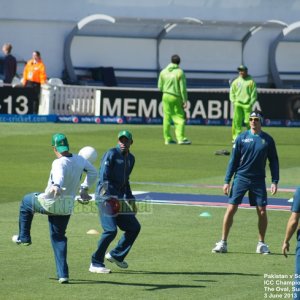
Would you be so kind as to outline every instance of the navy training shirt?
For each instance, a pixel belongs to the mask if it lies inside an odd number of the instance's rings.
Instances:
[[[255,181],[264,179],[266,175],[265,166],[266,168],[266,160],[269,160],[272,182],[277,184],[279,180],[279,162],[275,143],[272,137],[268,134],[262,131],[258,134],[253,134],[251,130],[247,130],[238,136],[235,142],[230,160],[227,169],[225,179],[225,183],[229,183],[233,175],[243,177]]]

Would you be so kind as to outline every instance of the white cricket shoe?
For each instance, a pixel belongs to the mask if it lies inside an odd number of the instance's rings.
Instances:
[[[186,139],[185,139],[181,141],[178,141],[178,145],[191,145],[192,143],[190,140]]]
[[[105,255],[105,257],[109,262],[114,263],[119,267],[124,269],[129,267],[128,266],[128,265],[126,261],[123,261],[121,262],[112,257],[109,252]]]
[[[89,268],[89,271],[93,273],[99,273],[106,274],[111,273],[111,270],[107,268],[103,267],[100,267],[94,266],[92,263]]]
[[[18,235],[13,235],[12,238],[12,242],[16,243],[17,245],[30,246],[31,244],[31,242],[23,242],[20,240]]]
[[[20,242],[18,235],[13,235],[12,238],[12,242],[16,243],[17,244],[21,244],[21,240]]]
[[[256,253],[264,254],[265,255],[270,254],[270,251],[268,245],[262,242],[258,242],[256,250]]]
[[[61,284],[68,284],[69,283],[69,279],[67,278],[59,278],[58,282]]]
[[[215,247],[212,249],[212,253],[227,253],[227,242],[220,240],[222,241],[217,242]]]

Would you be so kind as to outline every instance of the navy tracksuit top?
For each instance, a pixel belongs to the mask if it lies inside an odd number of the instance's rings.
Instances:
[[[100,197],[107,198],[107,196],[116,196],[120,199],[134,199],[131,189],[129,181],[129,177],[132,171],[135,162],[135,158],[129,151],[127,155],[123,154],[118,146],[109,150],[103,155],[99,172],[99,176],[97,185],[96,190],[96,196]]]
[[[272,182],[277,184],[279,180],[279,162],[277,153],[275,143],[272,137],[266,133],[262,131],[258,134],[253,134],[251,130],[247,130],[238,136],[233,147],[233,151],[227,168],[225,179],[225,183],[229,183],[233,175],[243,177],[254,181],[259,180],[257,181],[264,180],[266,175],[265,168],[267,159],[269,160]]]

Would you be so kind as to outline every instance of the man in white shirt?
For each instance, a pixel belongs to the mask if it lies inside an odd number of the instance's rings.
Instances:
[[[60,132],[52,136],[52,142],[53,150],[57,158],[53,162],[47,186],[44,193],[33,193],[25,195],[20,205],[19,224],[19,234],[12,237],[12,241],[20,245],[27,246],[31,245],[31,239],[30,230],[33,217],[35,212],[48,215],[51,242],[54,252],[57,274],[59,283],[68,283],[69,279],[69,273],[67,261],[67,239],[65,235],[70,216],[73,210],[75,197],[80,187],[80,195],[82,200],[90,200],[91,196],[88,193],[88,188],[92,186],[96,180],[97,176],[97,170],[90,162],[81,156],[69,152],[69,146],[68,141],[65,135]],[[81,185],[80,184],[83,171],[87,173],[85,179]]]

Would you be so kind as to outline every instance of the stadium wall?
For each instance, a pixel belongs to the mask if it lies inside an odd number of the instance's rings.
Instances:
[[[19,61],[23,62],[29,59],[33,50],[40,50],[47,68],[48,77],[61,77],[64,68],[63,53],[63,47],[66,38],[77,22],[86,16],[97,13],[105,14],[115,17],[142,18],[158,18],[162,19],[191,17],[215,24],[217,32],[222,26],[222,22],[232,22],[232,26],[240,26],[245,22],[255,22],[260,23],[274,19],[290,24],[299,20],[300,12],[300,2],[291,0],[283,1],[261,0],[246,1],[226,0],[213,1],[199,0],[154,0],[150,1],[146,0],[78,0],[75,5],[73,0],[59,1],[43,1],[31,0],[24,2],[17,0],[12,0],[1,3],[0,18],[0,30],[1,42],[11,42],[14,47],[13,52]],[[133,50],[124,46],[124,40],[107,39],[104,45],[99,46],[99,41],[86,40],[79,38],[72,50],[75,64],[87,66],[92,63],[111,66],[118,68],[125,64],[133,68],[153,68],[153,41],[145,39],[133,42]],[[182,57],[182,67],[186,69],[204,69],[208,66],[213,70],[234,70],[241,61],[240,47],[239,43],[224,41],[215,42],[208,39],[196,45],[190,41],[162,41],[161,65],[167,64],[171,53],[179,53]],[[249,67],[250,72],[259,83],[267,81],[268,67],[267,53],[270,42],[279,32],[282,28],[265,28],[250,39],[246,46],[244,61]],[[278,60],[282,70],[287,72],[300,69],[300,62],[298,58],[299,48],[299,43],[287,43],[279,47]],[[20,64],[18,72],[21,73],[24,65]],[[124,48],[124,54],[119,52]],[[101,50],[102,47],[108,51]]]

